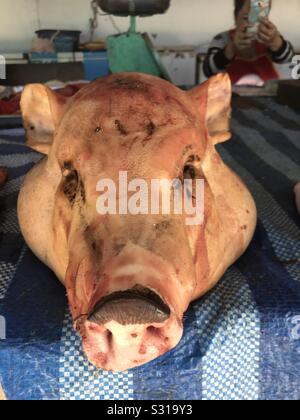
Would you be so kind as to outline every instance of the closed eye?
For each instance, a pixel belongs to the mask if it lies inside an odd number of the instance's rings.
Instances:
[[[76,170],[72,170],[64,177],[63,184],[63,192],[64,194],[68,199],[72,206],[74,204],[78,190],[79,180],[78,172]]]
[[[192,179],[192,180],[196,179],[197,175],[196,172],[196,168],[192,165],[187,165],[184,167],[183,174],[183,178],[186,179]]]
[[[204,179],[204,175],[201,166],[201,160],[198,156],[194,155],[190,156],[183,168],[182,177],[182,183],[183,183],[187,180],[191,181],[193,182],[185,183],[186,191],[189,197],[195,199],[196,195],[196,180],[199,179]]]

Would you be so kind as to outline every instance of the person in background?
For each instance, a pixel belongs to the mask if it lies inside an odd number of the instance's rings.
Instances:
[[[261,19],[257,34],[249,33],[247,28],[251,27],[248,20],[249,13],[251,9],[251,0],[235,0],[235,13],[234,11],[236,25],[235,29],[222,33],[215,37],[212,42],[205,60],[203,69],[207,78],[221,72],[228,72],[233,84],[248,84],[263,85],[267,80],[278,79],[279,76],[275,68],[274,63],[280,64],[289,63],[294,55],[294,51],[290,42],[284,39],[275,25],[267,18]],[[254,83],[246,83],[250,80]]]

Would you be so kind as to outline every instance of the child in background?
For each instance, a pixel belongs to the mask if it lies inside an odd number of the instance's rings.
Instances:
[[[235,18],[236,28],[216,36],[212,42],[204,63],[204,72],[207,78],[220,72],[228,72],[233,84],[246,84],[263,85],[266,81],[279,78],[278,74],[273,63],[282,64],[290,62],[294,54],[293,48],[290,42],[286,41],[282,36],[275,25],[267,18],[261,18],[257,34],[250,31],[251,26],[248,19],[251,8],[251,0],[235,0]],[[270,0],[270,7],[272,4],[272,0]]]

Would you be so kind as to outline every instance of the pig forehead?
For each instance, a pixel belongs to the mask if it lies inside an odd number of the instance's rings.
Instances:
[[[129,84],[121,83],[123,84],[103,83],[93,84],[85,89],[76,96],[65,118],[65,124],[75,124],[77,121],[77,128],[89,128],[89,124],[99,123],[103,123],[107,120],[115,118],[132,125],[136,124],[137,128],[148,120],[155,119],[155,124],[163,124],[181,122],[188,122],[192,124],[197,120],[197,116],[195,107],[190,97],[184,92],[165,82],[161,81],[152,84],[140,81]]]
[[[97,102],[101,96],[103,98],[107,97],[110,99],[114,96],[121,99],[123,95],[126,99],[132,99],[145,98],[150,103],[160,102],[171,97],[176,98],[182,102],[186,102],[188,96],[185,92],[168,82],[149,75],[141,74],[127,74],[115,75],[105,78],[96,80],[96,81],[88,85],[76,95],[76,99],[95,99]]]
[[[190,138],[180,135],[187,130],[194,133],[192,137],[204,130],[197,116],[195,105],[186,93],[163,81],[154,84],[135,81],[127,84],[123,82],[97,83],[92,84],[77,95],[65,116],[58,131],[58,151],[60,155],[74,155],[94,153],[104,155],[108,153],[120,155],[125,154],[132,150],[140,148],[144,152],[154,148],[159,144],[164,144],[166,138],[171,138],[181,136],[182,147]]]
[[[119,170],[131,171],[137,174],[144,171],[148,172],[149,168],[164,170],[168,172],[172,168],[176,169],[177,165],[186,160],[192,155],[199,155],[201,158],[205,152],[205,134],[190,126],[176,126],[170,130],[165,128],[157,129],[157,133],[152,135],[150,132],[142,132],[131,135],[110,136],[104,127],[104,132],[96,133],[87,138],[85,142],[73,138],[68,141],[63,141],[58,150],[58,160],[62,165],[66,162],[71,162],[79,169],[83,172],[92,174],[100,171],[107,172]]]

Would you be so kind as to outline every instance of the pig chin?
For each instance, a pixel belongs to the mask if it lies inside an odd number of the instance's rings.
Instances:
[[[182,288],[179,280],[169,264],[136,246],[131,246],[124,254],[112,259],[105,267],[103,276],[88,305],[87,315],[77,318],[75,325],[82,337],[84,351],[91,362],[100,369],[112,371],[123,371],[143,365],[157,358],[173,348],[180,342],[183,333],[182,318],[191,296],[186,291],[178,293]],[[139,263],[133,262],[134,255]]]

